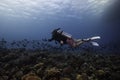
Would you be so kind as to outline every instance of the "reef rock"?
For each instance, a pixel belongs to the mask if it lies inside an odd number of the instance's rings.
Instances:
[[[39,78],[35,73],[29,73],[25,75],[24,75],[21,80],[41,80],[40,76]]]

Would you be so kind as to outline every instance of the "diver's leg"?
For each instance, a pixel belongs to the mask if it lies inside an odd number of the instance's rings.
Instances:
[[[81,40],[77,40],[77,42],[75,42],[76,46],[78,46],[84,43],[85,42]]]
[[[74,41],[72,45],[72,47],[76,47],[82,44],[84,42],[80,39],[74,39]]]
[[[89,38],[87,39],[78,39],[74,41],[79,42],[83,41],[81,42],[87,42],[92,40]]]
[[[92,40],[90,39],[77,39],[73,41],[75,42],[74,45],[76,47],[84,43],[84,42],[88,42]]]
[[[76,47],[86,42],[89,42],[93,40],[100,39],[100,36],[97,36],[93,37],[85,39],[74,39],[74,42],[73,47]]]

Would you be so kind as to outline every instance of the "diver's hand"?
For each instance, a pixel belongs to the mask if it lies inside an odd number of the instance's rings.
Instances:
[[[65,43],[61,40],[60,43],[62,45]]]

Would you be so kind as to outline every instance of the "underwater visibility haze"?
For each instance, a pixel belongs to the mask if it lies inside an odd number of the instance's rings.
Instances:
[[[119,4],[120,6],[120,1],[118,0],[73,0],[75,1],[69,0],[64,0],[66,1],[58,0],[34,0],[36,1],[30,0],[16,0],[12,1],[6,0],[1,0],[0,3],[0,38],[4,38],[9,41],[14,40],[20,40],[24,39],[33,40],[39,40],[45,38],[47,39],[50,38],[51,34],[51,32],[53,29],[60,28],[66,32],[70,33],[74,38],[81,38],[81,39],[90,37],[95,36],[101,36],[101,40],[99,40],[99,43],[102,45],[106,45],[110,44],[112,45],[119,46],[119,30],[120,14]]]
[[[120,80],[120,30],[120,0],[0,0],[0,80]],[[53,30],[59,28],[71,35],[75,40],[71,39],[72,38],[67,39],[69,43],[76,40],[81,39],[83,39],[79,41],[84,41],[95,40],[95,42],[91,42],[96,46],[91,46],[89,43],[83,44],[78,47],[60,46],[65,42],[58,40],[60,44],[53,42],[49,42],[52,35]],[[58,32],[62,34],[60,30]],[[96,40],[95,39],[100,39]],[[71,45],[74,46],[76,45]]]
[[[60,28],[66,32],[70,33],[74,38],[86,38],[94,36],[101,36],[102,39],[100,40],[99,41],[101,45],[111,44],[118,45],[119,45],[119,31],[120,11],[119,7],[120,1],[118,0],[73,0],[75,1],[69,0],[64,0],[66,1],[58,0],[16,0],[12,1],[6,0],[1,0],[0,3],[0,38],[4,38],[9,41],[14,40],[28,39],[29,40],[39,40],[43,38],[50,38],[51,34],[51,32],[53,29]]]

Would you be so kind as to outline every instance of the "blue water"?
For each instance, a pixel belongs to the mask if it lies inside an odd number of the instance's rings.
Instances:
[[[114,10],[114,6],[115,2],[111,0],[73,0],[75,1],[69,0],[64,1],[60,0],[56,1],[56,0],[49,1],[45,0],[41,0],[31,1],[26,0],[22,1],[23,0],[17,1],[18,0],[9,2],[11,1],[5,0],[7,1],[0,1],[0,38],[4,38],[7,40],[19,40],[23,39],[34,40],[39,40],[43,38],[50,38],[51,36],[51,31],[56,28],[60,28],[66,32],[70,33],[75,38],[86,38],[94,36],[101,36],[102,39],[98,41],[101,44],[107,44],[113,42],[119,41],[119,23],[117,24],[118,23],[113,23],[111,26],[111,22],[114,22],[114,20],[110,22],[106,20],[105,19],[105,18],[110,17],[107,13],[109,13],[109,10],[112,6]],[[115,24],[118,25],[114,27]],[[120,19],[117,19],[118,22]]]

